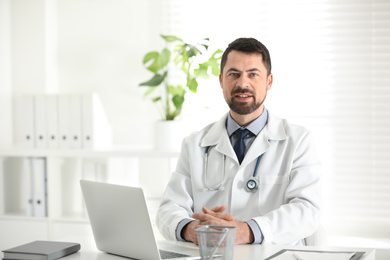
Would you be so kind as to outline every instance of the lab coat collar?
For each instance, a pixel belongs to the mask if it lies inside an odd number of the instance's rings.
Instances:
[[[268,110],[268,123],[259,134],[252,144],[244,158],[241,167],[255,160],[268,149],[271,145],[269,141],[280,141],[286,139],[287,137],[286,131],[282,119],[274,115]],[[236,160],[237,160],[235,153],[229,139],[226,128],[227,113],[221,119],[212,125],[203,138],[201,142],[201,147],[215,146],[215,149],[223,154]]]
[[[271,141],[281,141],[287,138],[286,130],[282,119],[274,115],[268,111],[268,120],[267,124],[257,137],[253,142],[251,146],[247,152],[241,165],[244,166],[250,163],[255,160],[261,155],[265,153],[271,146]]]
[[[209,147],[207,146],[215,147],[216,151],[217,151],[225,155],[234,159],[236,156],[230,141],[227,131],[226,126],[226,122],[228,114],[225,114],[219,121],[215,122],[207,132],[203,138],[201,142],[201,146],[204,147]]]

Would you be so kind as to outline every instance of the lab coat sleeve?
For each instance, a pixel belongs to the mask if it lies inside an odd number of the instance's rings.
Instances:
[[[157,213],[157,225],[159,230],[163,237],[169,240],[176,240],[176,228],[181,220],[191,218],[193,211],[193,201],[191,181],[189,167],[188,148],[183,140],[181,152],[178,161],[176,171],[172,175],[161,201],[159,209]]]
[[[310,236],[318,229],[320,221],[320,206],[321,202],[320,195],[320,187],[319,164],[312,139],[308,132],[298,143],[295,150],[291,170],[289,174],[289,183],[286,189],[284,197],[284,204],[268,213],[262,216],[254,218],[261,230],[264,237],[263,244],[291,244],[295,241],[301,241],[305,238]]]

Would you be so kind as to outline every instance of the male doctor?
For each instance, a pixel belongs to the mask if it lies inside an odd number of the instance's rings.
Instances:
[[[273,77],[269,52],[263,44],[252,38],[239,38],[231,43],[225,51],[221,60],[221,69],[219,79],[225,99],[231,110],[218,121],[191,135],[183,140],[181,153],[177,165],[164,194],[157,215],[157,225],[165,239],[198,242],[195,229],[203,225],[217,225],[236,226],[236,244],[251,243],[264,243],[298,245],[305,245],[305,239],[313,234],[319,226],[320,208],[318,162],[311,135],[306,129],[278,117],[266,109],[263,103],[273,83]]]

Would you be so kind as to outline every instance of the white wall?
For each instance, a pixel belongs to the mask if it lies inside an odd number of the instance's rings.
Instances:
[[[0,144],[5,145],[11,145],[12,141],[12,116],[11,118],[12,105],[10,97],[12,93],[11,68],[11,43],[10,36],[11,32],[10,17],[10,0],[0,0],[0,120]]]
[[[113,128],[114,145],[152,145],[153,141],[154,121],[161,119],[155,104],[143,98],[144,88],[138,87],[139,83],[144,81],[151,76],[143,67],[142,59],[147,52],[161,49],[163,43],[159,36],[163,31],[161,19],[161,1],[157,0],[133,1],[121,0],[19,0],[14,1],[0,0],[1,4],[0,33],[1,37],[0,62],[2,74],[0,74],[2,106],[9,106],[12,95],[25,93],[98,92]],[[195,107],[192,111],[185,108],[183,113],[193,119],[186,119],[193,124],[186,124],[191,129],[199,129],[209,121],[203,121],[198,124],[193,118],[203,119]],[[189,97],[189,105],[200,105],[203,115],[211,113],[204,108],[206,105],[198,96]],[[0,132],[0,144],[6,144],[7,140],[12,140],[12,130],[10,126],[7,132]],[[10,120],[11,113],[1,109],[1,117]],[[132,132],[134,127],[145,127],[137,136]],[[221,101],[218,82],[215,77],[213,83]],[[210,121],[219,117],[221,113],[216,113]]]
[[[143,99],[143,89],[136,86],[149,76],[142,66],[143,55],[148,51],[159,47],[158,37],[159,31],[159,18],[154,1],[102,0],[94,1],[58,0],[58,42],[59,80],[60,92],[95,91],[99,93],[109,118],[112,124],[114,133],[114,143],[119,144],[143,144],[144,140],[149,141],[152,133],[150,129],[152,122],[158,118],[157,112],[151,104]],[[132,135],[132,129],[141,125],[146,125],[146,129],[138,136]]]

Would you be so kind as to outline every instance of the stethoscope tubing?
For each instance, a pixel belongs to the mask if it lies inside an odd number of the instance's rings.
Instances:
[[[205,150],[204,167],[203,171],[204,173],[203,177],[204,179],[205,191],[210,191],[223,190],[222,183],[223,185],[223,181],[225,178],[225,161],[226,159],[224,154],[223,156],[223,175],[220,184],[213,187],[212,188],[208,187],[207,182],[207,176],[208,170],[207,172],[208,159],[209,151],[211,147],[212,146],[207,146]]]
[[[205,149],[204,158],[204,167],[203,171],[204,173],[203,175],[204,179],[205,191],[210,191],[223,190],[223,189],[222,185],[225,178],[225,155],[223,155],[223,176],[219,185],[217,185],[214,187],[210,188],[207,184],[207,173],[208,173],[207,169],[209,152],[211,148],[211,146],[207,146]],[[247,187],[248,187],[248,183],[254,180],[255,180],[260,162],[260,161],[262,157],[262,153],[257,159],[255,167],[253,174],[253,176],[249,179],[247,183]],[[253,192],[253,191],[257,190],[258,187],[256,186],[255,188],[251,189],[248,190]]]

